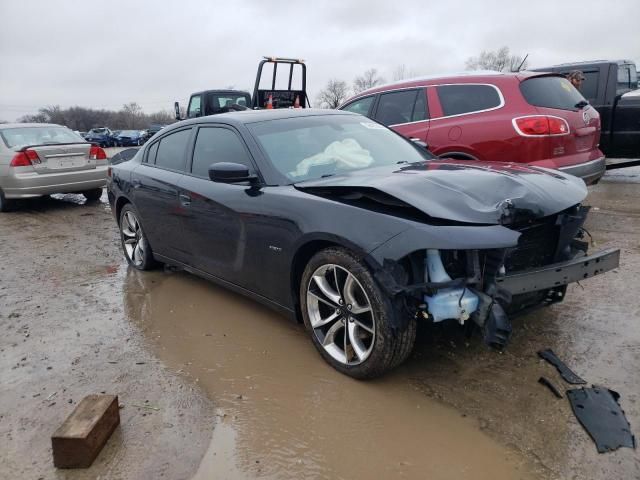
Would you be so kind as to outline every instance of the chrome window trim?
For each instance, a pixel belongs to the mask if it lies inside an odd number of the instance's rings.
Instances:
[[[388,125],[392,127],[413,124],[421,122],[427,122],[476,114],[497,110],[503,108],[505,104],[504,96],[500,88],[495,85],[489,83],[467,82],[462,83],[447,83],[437,84],[421,85],[408,87],[404,87],[377,92],[372,95],[379,95],[397,91],[425,88],[433,88],[441,86],[473,85],[478,86],[488,86],[494,88],[498,94],[500,101],[500,105],[486,109],[445,116],[410,122]],[[360,97],[356,97],[348,103],[350,104],[360,99]],[[362,95],[362,97],[368,96],[373,94],[368,94],[366,95]],[[338,108],[342,110],[342,106]]]
[[[401,123],[388,125],[387,127],[394,127],[399,126],[416,124],[421,123],[428,122],[433,119],[425,119],[416,121]]]

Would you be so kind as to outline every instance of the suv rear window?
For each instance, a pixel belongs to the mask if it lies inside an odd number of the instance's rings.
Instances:
[[[499,107],[502,103],[501,98],[496,88],[491,85],[482,85],[459,84],[455,85],[441,85],[436,87],[439,99],[442,106],[444,116],[448,116],[487,110]]]
[[[577,110],[576,105],[586,100],[580,93],[566,78],[553,76],[545,76],[543,77],[535,77],[527,79],[520,84],[520,90],[527,102],[531,105],[541,107],[568,110]]]

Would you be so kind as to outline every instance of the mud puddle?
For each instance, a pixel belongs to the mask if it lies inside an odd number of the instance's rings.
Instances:
[[[205,389],[218,407],[218,423],[214,430],[212,441],[195,478],[349,478],[512,479],[533,477],[519,454],[498,444],[479,429],[477,422],[425,396],[395,373],[377,381],[360,382],[341,375],[324,363],[307,337],[304,329],[262,306],[188,274],[155,272],[141,274],[131,270],[125,277],[125,312],[149,340],[155,353],[172,368],[188,375]]]

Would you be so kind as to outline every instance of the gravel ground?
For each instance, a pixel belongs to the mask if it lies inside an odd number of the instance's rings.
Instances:
[[[536,381],[543,374],[565,389],[565,385],[552,367],[537,359],[536,350],[550,347],[587,381],[619,391],[622,406],[636,433],[640,425],[640,297],[636,278],[640,268],[640,168],[613,171],[591,190],[587,203],[593,207],[587,226],[598,248],[621,247],[622,268],[570,288],[565,302],[517,319],[510,348],[502,355],[485,349],[477,335],[468,338],[454,325],[421,326],[415,352],[404,366],[377,382],[356,382],[337,373],[321,361],[302,329],[260,305],[187,274],[168,271],[141,273],[128,269],[120,252],[117,229],[105,199],[87,206],[80,195],[60,195],[26,203],[20,211],[0,215],[0,478],[144,478],[343,478],[640,479],[639,453],[626,448],[601,456],[573,416],[566,400],[557,400]],[[120,395],[122,423],[90,470],[58,471],[52,467],[50,436],[83,396],[103,392]]]

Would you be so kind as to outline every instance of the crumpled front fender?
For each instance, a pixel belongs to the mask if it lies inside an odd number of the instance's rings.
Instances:
[[[383,265],[385,259],[396,261],[415,251],[428,249],[453,250],[466,250],[499,249],[512,247],[516,246],[521,233],[499,225],[483,226],[440,226],[420,225],[408,229],[391,238],[381,245],[369,252],[369,256],[373,258],[378,264]]]

